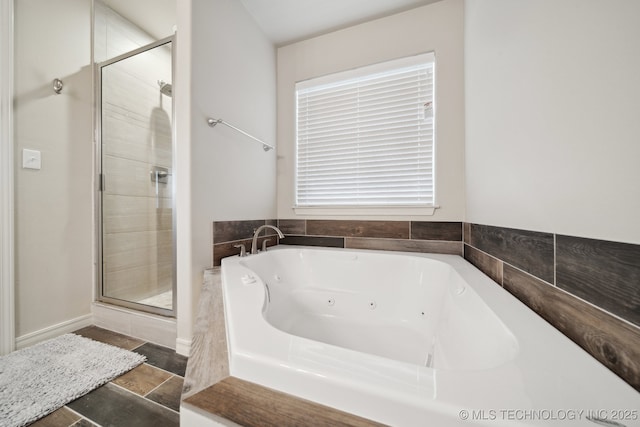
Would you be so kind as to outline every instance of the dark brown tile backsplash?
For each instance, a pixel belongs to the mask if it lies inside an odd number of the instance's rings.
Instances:
[[[282,244],[341,247],[364,249],[451,254],[462,255],[462,222],[380,221],[358,220],[284,220],[280,219],[279,223],[284,234],[293,234],[292,238],[287,237],[288,241],[283,239]]]
[[[566,236],[556,235],[556,282],[557,286],[629,321],[640,326],[640,245],[636,245],[614,242]]]
[[[249,220],[245,221],[217,221],[213,223],[214,243],[218,243],[239,240],[249,238],[253,236],[254,230],[260,226],[266,224],[265,220]]]
[[[339,248],[345,248],[344,237],[307,236],[291,235],[286,235],[285,239],[281,240],[281,243],[287,245],[312,246],[326,247]]]
[[[306,235],[353,237],[390,238],[401,239],[409,239],[409,221],[377,221],[347,220],[306,220]]]
[[[295,219],[291,220],[283,219],[279,219],[278,222],[278,227],[284,234],[305,235],[306,233],[306,220],[297,220]]]
[[[462,241],[462,224],[459,222],[433,222],[411,221],[411,239],[450,241]]]
[[[347,237],[345,247],[355,249],[387,250],[392,251],[435,253],[461,255],[462,249],[462,242],[437,241],[421,240],[395,239],[384,239]]]
[[[504,268],[504,287],[533,310],[635,388],[640,391],[640,330],[577,298],[506,264]]]
[[[469,223],[463,223],[463,235],[464,243],[469,244],[470,244],[471,224]]]
[[[503,263],[502,261],[487,254],[468,245],[464,245],[464,258],[492,279],[499,284],[503,283]]]
[[[427,252],[462,255],[462,222],[392,221],[349,220],[315,220],[279,219],[276,224],[287,237],[279,243],[290,245],[316,246],[416,252]],[[213,244],[213,266],[219,266],[222,258],[238,254],[240,250],[233,245],[244,244],[248,252],[250,249],[252,236],[255,229],[264,224],[275,224],[276,220],[249,220],[247,221],[218,221],[213,224],[214,235]],[[272,241],[267,245],[278,244],[271,236]],[[271,235],[273,230],[267,230]]]
[[[256,229],[265,224],[276,226],[278,220],[272,219],[265,220],[249,220],[227,221],[217,221],[213,222],[213,261],[212,266],[219,266],[222,258],[239,254],[241,249],[233,246],[237,245],[244,244],[247,252],[251,251],[252,238]],[[261,249],[265,235],[268,241],[267,246],[272,246],[278,243],[278,239],[274,230],[270,229],[265,229],[259,235],[258,244]]]
[[[506,289],[640,392],[640,327],[640,267],[640,245],[621,243],[473,224],[464,224],[465,238],[464,256],[470,262]]]
[[[554,241],[553,234],[484,225],[471,224],[470,231],[470,245],[497,258],[509,263],[550,283],[554,283]]]
[[[247,239],[230,242],[218,243],[214,245],[213,258],[213,266],[220,266],[222,258],[234,255],[238,255],[241,249],[234,246],[243,244],[247,253],[251,252],[252,239]],[[266,238],[267,242],[267,248],[278,244],[279,239],[275,236],[271,236],[259,237],[257,241],[258,248],[262,248],[263,242]]]

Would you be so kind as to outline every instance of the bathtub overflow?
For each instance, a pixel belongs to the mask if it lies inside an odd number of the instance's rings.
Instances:
[[[328,298],[327,302],[328,306],[333,306],[335,303],[335,299],[333,298]]]
[[[377,305],[375,301],[370,301],[369,303],[369,307],[370,309],[374,309],[378,306]]]

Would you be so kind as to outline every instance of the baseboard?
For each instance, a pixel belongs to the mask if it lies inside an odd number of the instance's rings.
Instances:
[[[93,324],[93,314],[88,314],[76,318],[47,327],[37,331],[26,334],[16,338],[16,349],[21,349],[45,340],[49,339],[89,326]]]
[[[188,357],[190,356],[192,341],[192,340],[183,339],[181,338],[177,338],[176,341],[176,347],[175,349],[178,354]]]
[[[94,324],[99,327],[107,329],[174,349],[176,345],[177,330],[176,319],[161,316],[153,314],[145,313],[130,309],[97,302],[92,307]]]

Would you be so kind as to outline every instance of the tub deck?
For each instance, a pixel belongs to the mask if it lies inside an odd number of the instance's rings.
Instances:
[[[232,374],[246,380],[389,425],[422,426],[427,422],[442,426],[466,426],[471,421],[477,425],[546,425],[549,417],[564,417],[563,425],[587,425],[631,411],[621,424],[626,427],[639,426],[640,394],[543,320],[518,300],[459,256],[284,246],[246,260],[235,257],[224,259],[222,271]],[[460,305],[452,322],[447,322],[441,338],[458,337],[450,348],[462,348],[460,354],[483,363],[460,363],[434,368],[407,363],[295,335],[274,327],[265,317],[265,301],[275,301],[275,286],[299,283],[350,289],[344,279],[365,291],[368,302],[369,291],[384,289],[378,302],[384,301],[388,283],[394,283],[393,289],[398,289],[397,282],[388,272],[410,271],[430,280],[437,271],[410,269],[404,265],[403,257],[434,260],[452,267],[467,288],[459,301],[471,302],[469,290],[473,289],[477,301],[502,322],[517,341],[517,352],[492,364],[493,357],[484,357],[484,350],[503,349],[494,332],[484,333],[486,326],[476,314],[487,311],[471,305]],[[457,281],[449,284],[455,292],[461,283]],[[408,301],[422,301],[420,294]],[[509,409],[521,410],[512,417]],[[377,280],[366,280],[373,274]],[[384,307],[379,303],[376,311]]]
[[[561,420],[563,425],[596,425],[622,410],[633,411],[620,425],[639,427],[640,395],[543,320],[483,276],[477,290],[516,333],[524,350],[515,360],[493,369],[451,371],[443,370],[426,370],[433,378],[420,378],[412,398],[407,394],[405,384],[400,384],[396,394],[388,381],[399,380],[390,377],[381,393],[345,380],[345,375],[351,372],[342,370],[340,376],[333,375],[341,366],[326,365],[330,369],[321,375],[311,369],[303,369],[310,360],[296,355],[308,356],[298,344],[309,344],[309,340],[292,336],[288,340],[286,363],[268,364],[255,353],[235,354],[231,367],[225,331],[230,319],[225,323],[221,272],[219,268],[208,279],[202,294],[192,352],[185,380],[181,418],[183,425],[213,426],[230,425],[309,425],[311,407],[330,416],[326,419],[312,415],[315,425],[375,425],[366,418],[393,425],[424,425],[427,419],[438,426],[487,425],[545,425],[549,419],[535,417],[570,415],[575,417]],[[270,330],[259,313],[264,301],[264,292],[258,287],[254,293],[241,280],[247,273],[237,259],[230,259],[224,274],[241,286],[233,288],[242,304],[229,314],[237,322],[254,316],[261,324],[258,338],[253,328],[231,338],[231,343],[243,335],[250,338],[244,345],[255,345],[256,341],[275,342],[262,336]],[[466,275],[476,269],[467,264],[458,266]],[[519,413],[496,412],[515,408],[524,411],[525,419]],[[368,374],[385,374],[382,364]],[[332,351],[348,356],[347,350],[334,349]],[[262,411],[256,424],[254,410]],[[432,398],[424,400],[425,390]],[[351,364],[349,370],[361,366]],[[387,402],[395,406],[387,409]],[[331,358],[334,363],[343,360]]]
[[[378,423],[283,393],[231,376],[226,378],[185,400],[185,403],[208,413],[221,424],[225,425],[221,418],[246,427],[282,426],[287,427],[306,425],[334,427],[367,427],[384,426]]]
[[[243,380],[230,375],[220,274],[220,267],[207,271],[201,292],[192,346],[191,356],[188,361],[183,390],[181,408],[181,425],[216,426],[234,425],[263,427],[268,425],[288,427],[307,425],[313,419],[313,425],[322,426],[362,427],[383,425],[369,420]]]

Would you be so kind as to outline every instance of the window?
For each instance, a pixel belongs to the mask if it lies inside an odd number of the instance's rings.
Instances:
[[[434,55],[430,53],[374,65],[301,82],[296,85],[297,114],[296,207],[434,207],[434,169],[433,164],[434,142]]]

